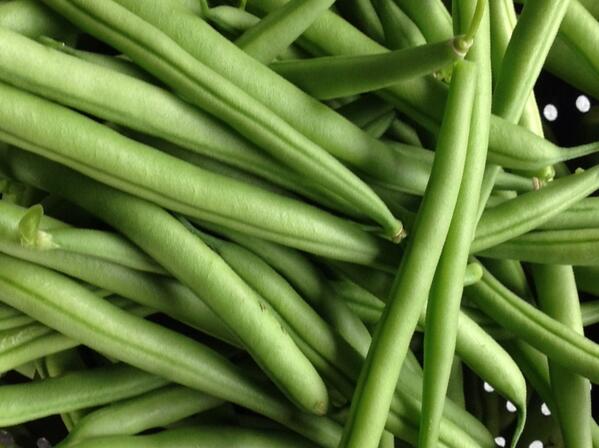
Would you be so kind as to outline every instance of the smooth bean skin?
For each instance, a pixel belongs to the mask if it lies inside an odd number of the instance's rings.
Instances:
[[[395,0],[396,4],[407,14],[409,15],[419,28],[428,42],[436,42],[447,39],[452,33],[452,24],[450,16],[442,1],[438,0],[427,0],[423,3],[417,0]]]
[[[582,56],[593,68],[595,73],[599,73],[599,56],[597,52],[597,47],[599,44],[599,24],[596,18],[577,0],[573,0],[568,3],[568,7],[565,15],[561,23],[559,34],[574,51]]]
[[[426,44],[426,40],[419,28],[412,20],[409,16],[405,14],[393,0],[374,0],[373,5],[378,15],[382,25],[385,37],[384,42],[389,49],[394,50]]]
[[[569,0],[528,0],[519,18],[505,53],[494,92],[493,101],[493,112],[512,123],[517,123],[520,119],[523,110],[542,67],[545,58],[557,33],[562,20],[567,11]]]
[[[574,373],[550,360],[549,365],[552,391],[557,405],[558,419],[565,445],[586,448],[592,448],[591,429],[591,403],[590,384],[587,379]],[[584,336],[581,314],[580,303],[573,270],[571,266],[561,265],[533,265],[533,274],[537,291],[537,299],[543,312]]]
[[[561,230],[574,229],[599,228],[599,198],[594,197],[590,197],[581,200],[565,211],[554,217],[549,221],[538,228],[545,230]]]
[[[561,178],[554,181],[540,190],[526,193],[487,210],[483,214],[479,222],[471,249],[472,253],[479,252],[511,239],[535,228],[557,215],[599,188],[599,167],[594,167],[586,171]]]
[[[0,3],[0,27],[7,28],[26,36],[34,38],[44,35],[66,40],[70,42],[74,42],[76,38],[76,34],[70,25],[62,18],[36,0],[13,0]]]
[[[279,396],[260,386],[239,371],[223,357],[211,349],[178,333],[131,315],[97,297],[68,278],[49,270],[0,254],[0,296],[3,302],[16,306],[22,311],[92,348],[167,379],[225,400],[245,406],[303,433],[308,437],[326,446],[335,446],[340,435],[338,427],[327,419],[299,412]],[[26,288],[14,280],[28,278]]]
[[[210,8],[206,15],[206,19],[214,23],[219,28],[231,34],[238,34],[239,32],[243,32],[256,25],[260,20],[260,18],[240,8],[226,5],[221,5]]]
[[[270,64],[270,68],[314,97],[323,100],[353,95],[381,89],[407,79],[423,76],[437,71],[464,57],[464,53],[459,48],[460,37],[437,43],[423,45],[385,53],[360,56],[326,56],[317,58],[281,61]]]
[[[0,399],[2,403],[2,413],[0,417],[0,425],[5,426],[11,426],[55,414],[106,404],[113,401],[130,397],[164,386],[168,381],[126,365],[114,365],[116,366],[94,368],[65,374],[60,377],[13,385],[3,385],[0,389]]]
[[[486,271],[481,281],[467,288],[467,293],[483,311],[497,321],[500,325],[514,333],[515,335],[544,353],[555,362],[595,382],[599,379],[599,345],[582,336],[559,322],[551,318],[511,292]]]
[[[217,407],[223,401],[179,385],[168,385],[168,386],[151,391],[129,399],[120,401],[92,412],[81,419],[68,435],[58,446],[64,448],[77,444],[86,439],[112,435],[134,435],[149,429],[165,426],[195,414]]]
[[[282,8],[266,16],[235,40],[235,44],[246,53],[263,63],[267,64],[271,62],[296,40],[311,24],[318,16],[331,7],[335,0],[292,0]]]
[[[324,414],[328,406],[328,396],[324,383],[313,367],[279,323],[273,314],[262,306],[263,299],[253,290],[217,255],[170,214],[158,206],[102,185],[75,172],[37,157],[37,162],[29,164],[29,168],[35,175],[35,184],[63,196],[116,228],[156,260],[204,301],[225,323],[229,330],[241,340],[246,349],[277,385],[304,409],[317,414]]]
[[[448,105],[431,175],[412,235],[402,259],[390,296],[390,300],[377,327],[353,397],[349,418],[344,430],[341,446],[367,448],[378,444],[391,401],[392,392],[397,382],[401,365],[405,357],[412,334],[417,325],[418,317],[428,294],[447,233],[457,198],[459,188],[457,180],[462,178],[475,90],[476,67],[465,61],[459,61],[454,68]],[[453,180],[447,183],[445,175]]]
[[[356,175],[315,142],[307,137],[263,103],[203,63],[204,59],[193,57],[193,51],[187,52],[185,47],[178,44],[168,32],[169,24],[175,25],[178,11],[210,29],[205,22],[181,7],[170,8],[165,2],[137,2],[105,0],[100,4],[87,0],[45,0],[49,5],[96,36],[117,48],[141,66],[175,89],[178,93],[197,106],[226,121],[231,126],[275,157],[315,183],[323,186],[353,204],[380,225],[388,239],[399,240],[402,236],[402,227],[374,192]],[[199,29],[200,37],[194,43],[194,49],[207,43],[206,33]],[[219,59],[227,56],[215,47],[210,51],[217,51]],[[179,25],[174,35],[175,39],[183,34]],[[227,41],[221,36],[217,36],[219,41]],[[158,22],[159,27],[153,26],[152,22]],[[226,64],[235,64],[233,59]],[[137,30],[132,35],[131,28]]]
[[[295,242],[309,250],[320,250],[313,243],[313,236],[326,230],[326,246],[332,246],[336,240],[346,246],[357,237],[360,241],[354,241],[359,245],[371,246],[368,258],[373,261],[383,242],[365,232],[356,225],[301,202],[279,196],[252,186],[206,171],[127,138],[114,131],[75,112],[0,83],[0,91],[5,99],[0,112],[3,121],[0,127],[0,138],[25,147],[29,150],[69,165],[87,175],[116,187],[144,197],[176,211],[223,225],[228,223],[232,228],[246,232],[254,229],[257,236],[270,236],[279,241],[289,243]],[[298,232],[304,233],[300,238],[286,237]],[[352,253],[352,261],[356,261],[358,254]]]
[[[490,41],[488,12],[485,12],[473,46],[467,58],[477,64],[476,93],[472,112],[468,144],[463,175],[456,205],[428,298],[426,322],[424,334],[424,360],[423,409],[419,431],[419,447],[435,447],[438,441],[440,417],[447,392],[454,356],[458,328],[460,304],[463,292],[465,272],[469,254],[469,247],[473,238],[478,219],[478,206],[487,153],[492,91],[489,52]],[[467,30],[475,15],[476,2],[464,1],[454,3],[454,26],[461,31]],[[522,408],[520,426],[517,431],[521,432],[525,418],[525,408]],[[514,438],[513,447],[517,442],[519,433]]]
[[[315,445],[306,440],[291,434],[273,431],[251,429],[229,426],[201,426],[190,428],[182,428],[163,431],[157,434],[140,436],[114,436],[100,437],[82,441],[72,446],[76,448],[201,448],[227,448],[237,446],[247,448],[315,448]]]
[[[344,15],[346,14],[351,17],[364,32],[373,39],[379,42],[382,42],[384,38],[384,30],[382,26],[380,18],[377,13],[370,0],[358,0],[354,1],[348,0],[342,0],[336,5]]]
[[[112,122],[170,141],[194,153],[198,153],[250,172],[293,191],[303,191],[307,182],[294,172],[275,161],[254,145],[237,134],[221,122],[161,88],[86,61],[52,49],[10,31],[0,29],[0,78],[13,85]],[[76,82],[65,82],[64,77],[65,70],[77,74]]]

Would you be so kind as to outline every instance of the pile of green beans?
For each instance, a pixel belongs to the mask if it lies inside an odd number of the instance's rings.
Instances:
[[[592,333],[599,319],[599,143],[580,133],[563,142],[543,114],[545,69],[595,107],[599,97],[599,7],[587,0],[0,0],[0,448],[236,447],[377,448],[405,447],[486,448],[556,442],[567,448],[599,448],[599,426],[592,414],[591,385],[599,383],[599,342]]]

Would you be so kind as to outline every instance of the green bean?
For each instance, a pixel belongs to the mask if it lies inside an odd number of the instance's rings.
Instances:
[[[599,229],[580,229],[576,230],[553,230],[528,233],[480,252],[485,256],[496,258],[510,258],[543,264],[566,264],[579,266],[594,265],[599,264],[598,250],[599,246]]]
[[[383,28],[385,45],[391,50],[395,50],[412,47],[425,44],[426,40],[417,26],[397,5],[393,0],[374,0],[373,5],[381,22]]]
[[[125,57],[119,56],[112,56],[86,51],[76,49],[65,44],[64,42],[58,41],[46,36],[41,36],[37,40],[44,45],[91,63],[95,65],[104,67],[116,72],[130,76],[140,80],[154,84],[157,82],[156,79],[138,67]]]
[[[441,0],[427,0],[424,4],[417,0],[395,0],[396,4],[408,15],[409,15],[419,28],[428,42],[436,42],[447,39],[452,33],[452,24],[450,15]]]
[[[545,62],[545,68],[554,75],[565,81],[578,89],[599,100],[599,86],[596,81],[598,74],[588,62],[570,47],[568,43],[559,34],[556,38]]]
[[[166,139],[196,153],[202,154],[258,175],[294,191],[304,191],[305,180],[262,153],[260,149],[233,133],[223,124],[160,88],[120,74],[54,51],[9,31],[0,30],[0,42],[5,45],[0,66],[0,77],[14,85],[119,124]],[[77,83],[64,84],[64,70],[78,73]],[[22,58],[27,53],[31,58]]]
[[[233,426],[201,426],[190,428],[182,428],[164,431],[156,434],[139,436],[112,436],[100,437],[83,441],[72,446],[78,448],[140,448],[144,447],[155,448],[189,448],[208,447],[217,448],[239,446],[250,448],[312,448],[316,446],[304,439],[284,432],[249,429]]]
[[[526,148],[525,143],[533,136],[531,132],[520,126],[492,120],[490,126],[498,143],[501,139],[511,140],[512,144],[502,144],[493,145],[493,149],[489,154],[489,161],[507,168],[534,170],[540,169],[547,165],[570,160],[599,152],[599,144],[595,142],[570,148],[562,148],[548,141],[541,145],[531,145]]]
[[[130,397],[158,388],[166,384],[166,380],[125,365],[109,366],[68,373],[59,377],[28,383],[12,385],[3,385],[0,389],[0,395],[3,406],[3,410],[0,420],[2,426],[9,426],[37,419],[42,417],[109,403],[113,401]]]
[[[410,125],[404,121],[398,118],[396,118],[392,123],[389,129],[389,133],[396,139],[407,144],[422,147],[423,145],[415,129]]]
[[[599,267],[595,266],[588,267],[575,267],[575,274],[578,288],[584,292],[594,295],[599,296],[599,285],[597,285],[596,279],[599,274]]]
[[[106,1],[99,4],[83,0],[47,0],[48,4],[73,21],[117,48],[141,66],[175,89],[189,101],[226,121],[241,133],[269,152],[272,156],[353,204],[380,225],[389,239],[398,240],[402,235],[401,225],[369,187],[324,149],[304,135],[262,103],[194,57],[163,32],[171,23],[175,25],[176,12],[188,13],[183,7],[171,9],[164,2],[131,3],[126,0]],[[159,19],[160,29],[151,24],[148,18]],[[166,15],[160,9],[164,6],[169,8]],[[177,28],[177,36],[181,36],[181,29]],[[207,39],[201,38],[203,44],[207,44]],[[131,27],[137,30],[131,34]],[[199,17],[197,22],[204,23]],[[191,19],[196,17],[188,14]]]
[[[235,40],[235,44],[245,52],[261,62],[267,64],[271,62],[297,39],[312,23],[323,12],[330,8],[335,0],[292,0],[283,7],[269,14]]]
[[[87,118],[54,104],[15,90],[5,85],[0,85],[5,100],[2,104],[10,107],[9,118],[3,118],[0,134],[13,142],[17,142],[38,153],[55,158],[103,181],[144,196],[176,210],[199,218],[210,217],[212,221],[221,224],[228,222],[232,228],[245,231],[273,225],[279,219],[284,219],[284,233],[279,229],[276,233],[257,231],[256,235],[269,235],[278,241],[295,244],[316,252],[331,251],[310,242],[322,224],[335,230],[326,234],[326,246],[330,248],[337,241],[345,246],[355,239],[359,246],[370,246],[367,258],[372,261],[381,248],[381,242],[361,230],[357,225],[347,222],[301,202],[278,196],[233,180],[207,172],[128,139],[113,131]],[[26,114],[28,120],[39,120],[39,126],[24,128],[19,113]],[[309,236],[305,233],[300,239],[286,235],[299,232],[304,220],[310,229]],[[71,126],[79,129],[75,135],[63,131]],[[231,220],[226,215],[239,213],[246,216]],[[27,137],[6,134],[7,127],[11,128],[10,133],[26,133]],[[352,249],[350,258],[356,263],[360,257]],[[253,197],[251,210],[247,209],[247,197]],[[234,200],[235,204],[226,201],[227,197]],[[68,150],[74,147],[78,148],[76,152]],[[265,213],[259,212],[261,205]],[[216,214],[214,209],[221,207]]]
[[[584,327],[596,324],[599,320],[599,301],[595,300],[596,301],[582,303],[581,306],[582,322]],[[578,272],[575,270],[577,280],[578,282]]]
[[[225,5],[221,5],[210,8],[206,15],[206,19],[214,23],[219,28],[229,33],[234,35],[247,30],[256,25],[261,19],[240,8]]]
[[[345,427],[341,445],[361,447],[376,446],[380,438],[391,401],[392,392],[398,378],[400,368],[408,348],[409,341],[416,326],[419,314],[427,297],[453,212],[458,194],[458,185],[463,171],[475,88],[476,67],[465,61],[459,61],[454,69],[448,104],[431,175],[412,236],[404,255],[390,295],[391,299],[378,325],[352,401],[349,420]],[[451,177],[451,184],[445,181]]]
[[[465,398],[464,391],[464,384],[462,364],[460,358],[454,355],[449,382],[448,381],[447,397],[452,400],[461,407],[466,408]]]
[[[438,441],[440,419],[447,391],[455,350],[460,305],[464,284],[465,269],[478,218],[478,205],[482,180],[485,168],[492,97],[488,12],[485,12],[481,29],[477,35],[476,42],[468,56],[478,67],[476,86],[476,95],[472,112],[467,154],[456,206],[434,277],[428,299],[426,322],[424,334],[424,367],[423,402],[418,447],[435,447]],[[486,8],[485,2],[473,2],[465,1],[454,3],[454,18],[458,30],[468,29],[481,7]],[[521,409],[521,420],[516,432],[512,447],[516,444],[523,427],[526,416],[525,409]]]
[[[547,55],[558,31],[561,22],[567,10],[569,1],[554,0],[550,1],[540,0],[527,0],[506,50],[497,81],[493,98],[493,112],[512,123],[518,122]]]
[[[356,125],[362,128],[370,122],[379,117],[393,110],[393,106],[389,104],[377,97],[372,95],[363,95],[350,102],[342,105],[335,111],[342,115]]]
[[[276,62],[269,65],[273,70],[311,95],[320,99],[328,99],[352,95],[381,89],[405,80],[422,76],[439,70],[464,57],[466,51],[463,47],[463,38],[459,37],[446,41],[398,50],[387,53],[359,56],[328,56],[317,58]]]
[[[482,261],[487,270],[504,285],[517,295],[523,298],[529,299],[533,297],[527,278],[521,263],[514,260],[506,259],[497,259],[487,258]]]
[[[568,4],[567,10],[560,27],[559,34],[565,41],[571,50],[582,56],[593,68],[595,73],[599,73],[599,55],[596,48],[599,44],[599,24],[596,18],[577,0],[571,0]]]
[[[335,6],[341,9],[341,11],[351,17],[358,27],[362,29],[366,34],[376,41],[381,42],[384,40],[384,31],[381,20],[372,4],[371,0],[357,0],[353,1],[349,0],[340,0]]]
[[[504,327],[534,347],[544,352],[550,359],[563,366],[588,378],[593,382],[597,381],[599,369],[596,367],[599,362],[599,348],[596,344],[580,335],[564,325],[549,317],[508,290],[486,270],[481,281],[467,288],[468,296],[472,298],[481,309]]]
[[[548,230],[557,230],[576,229],[595,228],[599,227],[599,198],[591,197],[581,200],[568,209],[553,218],[549,221],[539,227],[539,229]]]
[[[328,396],[323,382],[314,369],[289,336],[283,330],[273,314],[263,308],[262,303],[263,299],[235,274],[221,258],[207,247],[171,215],[159,207],[87,179],[77,173],[54,164],[38,161],[39,172],[35,174],[36,182],[55,193],[59,193],[118,229],[191,289],[224,321],[226,325],[242,342],[249,352],[262,368],[266,370],[273,381],[305,409],[315,413],[325,413],[328,406]],[[30,167],[33,172],[38,170]]]
[[[558,418],[565,444],[569,446],[584,447],[592,448],[590,417],[591,409],[590,384],[587,379],[570,372],[567,367],[562,367],[549,360],[549,366],[551,381],[551,386],[558,410]],[[537,291],[537,298],[543,312],[580,334],[584,335],[578,294],[574,274],[571,266],[557,265],[533,265],[533,274]]]
[[[42,322],[50,325],[92,348],[152,372],[172,381],[252,409],[300,432],[313,440],[326,446],[335,446],[339,437],[339,428],[327,419],[298,412],[278,396],[258,385],[236,369],[225,359],[207,347],[184,336],[155,324],[130,315],[96,297],[66,277],[28,263],[0,255],[0,296],[4,302],[15,306]],[[27,278],[27,286],[20,284],[14,280]]]
[[[73,28],[62,18],[53,12],[38,1],[34,0],[14,0],[4,2],[0,4],[0,26],[14,31],[29,37],[36,38],[43,35],[74,42],[76,37]]]
[[[205,394],[178,385],[170,385],[129,399],[120,401],[90,413],[81,420],[69,434],[67,438],[59,445],[61,448],[74,445],[83,440],[110,435],[133,435],[153,428],[162,427],[200,412],[212,409],[220,405],[222,401]]]
[[[390,127],[395,118],[395,111],[390,111],[385,114],[377,118],[371,122],[366,125],[363,129],[370,135],[376,138],[380,138]]]
[[[16,310],[12,309],[17,313],[13,315],[0,318],[0,331],[10,330],[16,328],[29,324],[33,322],[33,320],[27,316],[23,315]]]
[[[479,252],[511,239],[539,226],[599,188],[599,168],[595,167],[586,171],[561,178],[552,182],[540,190],[527,193],[489,209],[484,212],[479,222],[471,249],[473,253]]]

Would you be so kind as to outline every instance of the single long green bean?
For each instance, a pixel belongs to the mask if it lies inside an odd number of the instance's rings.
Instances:
[[[167,4],[151,2],[104,1],[100,4],[86,0],[45,0],[48,4],[73,21],[127,54],[131,59],[185,96],[188,101],[227,121],[231,126],[269,152],[274,157],[353,204],[380,225],[390,239],[399,240],[402,235],[401,225],[369,187],[324,149],[304,135],[262,103],[194,57],[163,32],[178,10],[191,16],[183,7],[169,9],[166,15],[160,9]],[[159,15],[160,29],[154,26],[148,20]],[[132,26],[138,31],[132,34]],[[179,28],[176,34],[181,35]]]
[[[587,196],[599,188],[599,167],[594,167],[586,171],[561,178],[552,182],[540,190],[527,193],[489,209],[484,212],[479,222],[471,249],[473,253],[479,252],[511,239],[535,228],[567,209],[581,199]]]
[[[465,61],[459,61],[454,70],[448,105],[431,175],[410,241],[403,257],[391,294],[391,299],[378,325],[352,401],[350,416],[344,430],[341,447],[375,447],[380,439],[391,401],[392,393],[398,379],[400,367],[405,357],[410,339],[418,321],[418,317],[428,294],[447,233],[458,193],[461,176],[463,171],[475,90],[476,67]],[[445,175],[452,179],[451,183],[447,183]]]
[[[328,407],[328,396],[324,383],[313,367],[279,323],[273,314],[262,306],[263,299],[242,280],[235,273],[222,259],[192,234],[174,217],[158,206],[105,186],[63,167],[37,158],[37,162],[30,164],[29,168],[35,175],[35,184],[61,195],[115,227],[161,264],[169,272],[184,283],[222,319],[231,332],[237,336],[251,355],[281,389],[304,409],[317,414],[324,414]]]
[[[0,420],[2,426],[10,426],[51,415],[109,403],[113,401],[130,397],[164,386],[168,382],[161,378],[125,365],[108,366],[76,372],[68,373],[60,377],[13,385],[3,385],[0,389],[0,395],[3,405],[3,410]]]
[[[314,97],[321,99],[329,99],[373,91],[388,87],[401,81],[426,75],[437,71],[464,57],[463,39],[460,37],[442,42],[418,46],[375,55],[353,56],[328,56],[317,58],[275,62],[269,66],[279,74],[300,87]]]
[[[298,431],[321,444],[332,447],[336,444],[340,435],[336,425],[324,418],[298,412],[279,396],[257,384],[239,371],[223,357],[207,347],[175,332],[126,313],[98,298],[66,277],[43,268],[0,254],[0,296],[4,302],[15,306],[39,320],[99,351],[145,369],[164,378],[254,410]],[[28,279],[24,286],[18,279]]]
[[[494,319],[504,327],[536,348],[542,351],[552,360],[584,376],[594,382],[598,381],[599,346],[557,321],[549,317],[511,292],[486,271],[481,281],[467,288],[467,293],[483,311]]]
[[[97,410],[84,417],[58,446],[62,448],[74,445],[82,440],[111,435],[134,435],[146,430],[167,425],[201,412],[217,407],[222,401],[210,396],[182,386],[170,385],[126,400],[123,400]]]
[[[472,112],[468,145],[463,175],[456,206],[429,295],[427,309],[426,325],[424,330],[424,362],[423,407],[419,432],[419,447],[435,447],[438,441],[440,421],[452,367],[458,329],[459,312],[469,251],[478,219],[478,206],[482,181],[485,168],[491,108],[491,83],[489,19],[486,11],[474,45],[467,57],[477,64],[476,96]],[[476,8],[482,5],[486,8],[485,3],[465,1],[454,4],[454,19],[459,30],[467,30],[475,15]],[[516,444],[525,421],[526,416],[525,408],[521,410],[521,420],[512,447]]]
[[[200,426],[191,428],[182,428],[163,431],[154,435],[132,436],[112,436],[100,437],[82,441],[74,445],[72,448],[195,448],[203,446],[215,448],[221,448],[237,446],[242,446],[246,448],[315,448],[315,445],[300,437],[285,432],[250,429],[233,426]]]
[[[312,23],[323,12],[330,8],[336,0],[292,0],[283,7],[265,17],[235,40],[235,44],[242,50],[256,59],[266,64],[270,63],[297,39]]]
[[[588,380],[549,360],[549,366],[552,392],[557,406],[558,418],[564,442],[568,446],[574,446],[584,448],[592,448],[591,429],[591,405],[590,384]],[[579,299],[573,270],[571,266],[561,265],[533,265],[533,274],[537,291],[537,298],[541,308],[546,314],[567,326],[580,334],[584,335]]]
[[[520,16],[505,53],[496,85],[493,98],[493,112],[512,123],[518,122],[546,57],[557,34],[561,22],[568,8],[569,0],[528,0]]]

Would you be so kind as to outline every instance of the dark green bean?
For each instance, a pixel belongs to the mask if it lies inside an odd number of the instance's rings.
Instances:
[[[389,134],[401,142],[415,146],[422,147],[423,145],[417,132],[411,125],[404,121],[398,118],[396,118],[392,123],[389,129]]]
[[[396,50],[425,44],[426,40],[421,31],[408,15],[405,14],[393,0],[375,0],[372,2],[383,27],[385,45],[392,50]]]
[[[335,5],[345,14],[351,17],[364,32],[373,39],[379,42],[384,41],[384,31],[379,17],[375,9],[372,4],[371,0],[341,0]]]
[[[599,276],[599,266],[593,266],[589,267],[579,267],[575,268],[575,273],[577,284],[579,289],[592,295],[599,296],[599,285],[596,280]]]

